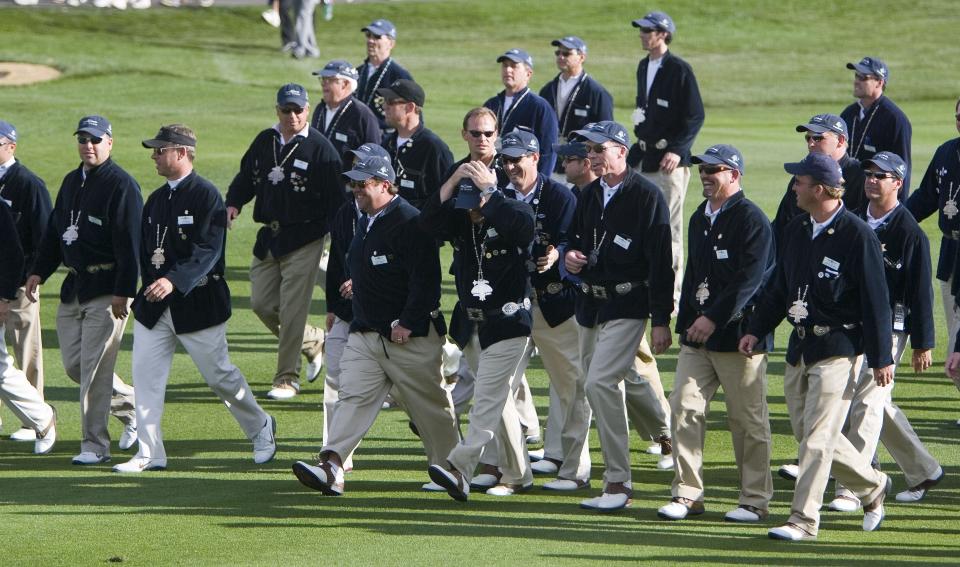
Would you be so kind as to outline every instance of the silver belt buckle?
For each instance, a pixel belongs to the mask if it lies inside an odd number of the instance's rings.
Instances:
[[[552,282],[547,285],[546,289],[547,293],[552,294],[556,294],[560,293],[563,289],[563,284],[559,282]]]
[[[640,147],[641,151],[646,151],[646,144],[644,140],[638,140],[636,144]]]
[[[279,221],[271,221],[268,225],[271,231],[275,234],[279,233],[280,229],[280,225]]]
[[[501,311],[504,315],[508,316],[512,316],[520,310],[521,305],[515,302],[509,302],[502,305]]]
[[[436,309],[428,313],[431,319],[435,319],[439,317],[440,315],[440,309]]]
[[[798,338],[802,340],[805,339],[806,331],[805,327],[800,326],[798,326],[795,328]]]
[[[200,278],[200,279],[197,284],[197,287],[202,287],[206,286],[209,282],[209,277],[205,275]]]
[[[599,285],[592,285],[591,288],[592,295],[596,298],[601,299],[607,299],[608,297],[607,291],[605,286]]]
[[[591,294],[591,288],[589,284],[581,282],[583,283],[580,284],[580,288],[583,293],[589,295]]]
[[[830,326],[815,325],[813,328],[813,333],[818,337],[826,335],[830,330]]]
[[[624,283],[616,284],[615,291],[620,295],[625,295],[630,292],[633,288],[633,284],[630,282],[626,282]]]

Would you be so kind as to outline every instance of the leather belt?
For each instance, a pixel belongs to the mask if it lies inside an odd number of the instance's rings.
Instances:
[[[75,275],[81,271],[90,274],[95,274],[104,271],[109,271],[115,269],[115,263],[111,263],[91,264],[86,266],[81,270],[70,267],[66,270],[71,274]]]
[[[956,230],[954,230],[947,233],[945,232],[943,235],[944,238],[957,241],[960,240],[960,231]]]
[[[637,282],[625,282],[613,284],[601,285],[593,285],[585,283],[581,283],[580,288],[583,293],[598,299],[607,299],[612,295],[625,295],[637,288],[647,285],[645,281]]]
[[[824,325],[802,326],[794,326],[799,339],[804,340],[809,332],[818,337],[824,336],[833,331],[840,330],[852,330],[858,325],[852,322],[851,324],[847,324],[832,326]]]
[[[485,321],[487,317],[500,314],[508,316],[512,316],[522,309],[529,310],[531,306],[530,298],[524,298],[516,302],[508,302],[499,308],[485,310],[480,308],[464,308],[467,319],[474,322],[481,322]]]
[[[210,275],[206,275],[202,276],[198,282],[195,287],[203,287],[209,284],[211,280],[218,281],[222,278],[222,274],[212,274]]]
[[[656,141],[649,144],[649,146],[655,148],[659,150],[663,150],[667,147],[668,143],[665,139],[660,139]],[[648,145],[647,141],[638,139],[637,144],[643,152],[647,151]]]
[[[291,226],[303,224],[307,224],[311,222],[311,220],[306,220],[295,223],[289,223],[285,225],[279,221],[275,220],[268,223],[264,223],[264,226],[268,227],[274,235],[277,235],[286,225],[287,227]]]

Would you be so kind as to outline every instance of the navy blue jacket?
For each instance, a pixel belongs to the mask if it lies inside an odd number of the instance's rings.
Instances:
[[[804,339],[800,339],[796,330],[791,333],[786,354],[787,363],[796,366],[802,361],[808,366],[835,356],[850,357],[865,354],[870,368],[881,368],[892,364],[892,347],[891,312],[885,278],[878,277],[884,270],[880,244],[874,232],[853,213],[843,208],[828,226],[811,241],[812,225],[809,215],[795,218],[786,228],[783,242],[779,249],[775,272],[762,294],[747,333],[760,337],[770,334],[788,314],[788,309],[798,301],[806,302],[807,315],[798,322],[791,317],[790,324],[804,326],[807,332]],[[810,328],[816,325],[832,327],[832,331],[817,337]],[[842,325],[854,325],[849,330]]]
[[[902,327],[893,330],[909,333],[913,349],[931,349],[935,346],[931,258],[928,238],[908,210],[902,206],[898,206],[875,231],[881,246],[891,311],[898,303],[904,306],[906,317]],[[867,207],[857,213],[865,222],[867,217]]]
[[[866,202],[864,191],[864,183],[865,177],[861,162],[845,154],[839,161],[844,181],[845,190],[841,200],[849,211],[856,211],[865,206]],[[782,239],[784,228],[797,216],[808,214],[797,205],[797,196],[793,189],[795,177],[791,177],[784,195],[781,200],[775,217],[772,223],[775,243],[779,243]]]
[[[848,126],[850,135],[848,146],[848,154],[862,162],[881,151],[889,151],[898,155],[905,161],[907,168],[906,178],[898,197],[901,201],[905,201],[909,195],[911,176],[911,148],[912,126],[903,111],[886,96],[882,95],[865,114],[864,119],[860,119],[860,103],[856,102],[848,106],[842,111],[841,116]]]
[[[327,233],[328,223],[343,201],[345,191],[341,173],[341,160],[335,148],[320,132],[311,127],[306,137],[297,134],[281,148],[279,131],[272,127],[259,132],[242,159],[240,169],[227,190],[226,205],[239,209],[256,197],[253,220],[264,225],[258,232],[253,254],[262,261],[268,252],[277,259],[321,238]],[[282,163],[284,178],[276,185],[268,179],[271,169]]]
[[[693,141],[704,123],[705,114],[701,97],[695,75],[687,62],[667,51],[655,76],[648,98],[646,91],[646,81],[649,56],[639,62],[636,74],[637,86],[636,107],[645,110],[645,121],[634,126],[634,133],[638,140],[643,140],[647,146],[645,152],[637,143],[631,148],[628,160],[631,166],[640,165],[643,172],[657,171],[664,153],[671,152],[680,156],[680,166],[689,166]],[[659,140],[666,140],[666,147],[658,150],[655,146]]]
[[[17,229],[11,209],[5,202],[0,202],[0,264],[5,268],[0,271],[0,299],[16,300],[20,284],[20,275],[23,271],[24,255],[17,233]]]
[[[362,214],[357,208],[355,200],[351,194],[337,212],[330,227],[331,242],[325,284],[326,309],[328,313],[334,313],[337,317],[346,322],[351,322],[353,318],[352,301],[343,297],[340,292],[340,286],[350,278],[349,266],[347,260],[347,253],[355,235],[358,222]]]
[[[151,329],[169,306],[176,334],[190,333],[218,325],[228,320],[231,315],[230,293],[225,276],[226,209],[218,189],[206,179],[192,172],[172,190],[165,184],[152,193],[144,206],[141,225],[140,266],[143,284],[134,301],[132,309],[136,320]],[[162,276],[174,285],[174,291],[161,301],[148,303],[144,296],[144,290]],[[154,262],[154,252],[162,248],[164,261],[157,266]]]
[[[563,261],[562,254],[556,263],[544,273],[538,273],[535,267],[536,260],[545,255],[547,246],[552,245],[559,250],[566,248],[568,235],[576,208],[576,199],[568,188],[539,173],[532,203],[535,221],[535,232],[529,260],[527,266],[531,285],[544,319],[550,327],[555,327],[574,315],[576,291],[570,282],[564,282],[559,266]],[[520,194],[511,186],[503,190],[506,196],[520,200]],[[550,284],[563,284],[563,290],[558,293],[550,293],[546,290]]]
[[[606,300],[584,295],[579,296],[576,309],[577,322],[586,328],[615,319],[651,319],[652,326],[668,326],[673,308],[674,273],[672,269],[669,212],[661,190],[629,167],[624,181],[607,206],[603,207],[603,190],[599,178],[584,188],[578,201],[567,249],[580,251],[588,257],[593,250],[598,249],[598,263],[592,268],[586,265],[578,275],[585,284],[610,286],[628,282],[635,284],[630,292],[623,295],[611,293]]]
[[[326,124],[326,105],[321,101],[314,110],[311,126],[323,134],[331,143],[337,151],[344,168],[348,170],[353,161],[353,155],[348,152],[366,143],[380,144],[383,138],[378,119],[369,108],[355,97],[351,95],[338,108],[333,117],[330,124]]]
[[[81,304],[99,296],[108,295],[132,298],[136,296],[138,280],[140,237],[140,221],[143,204],[140,188],[134,179],[111,159],[88,171],[84,179],[82,165],[64,177],[42,240],[32,272],[44,280],[51,276],[61,263],[71,270],[61,285],[61,302],[70,302],[76,298]],[[62,238],[71,222],[71,213],[78,227],[77,240],[68,246]]]
[[[676,330],[681,344],[697,347],[704,346],[710,351],[723,352],[735,352],[751,318],[759,294],[773,270],[774,262],[772,230],[765,214],[740,191],[729,198],[723,205],[712,226],[705,214],[706,201],[700,204],[690,220],[688,228],[688,252],[682,287]],[[687,341],[686,331],[701,314],[716,324],[716,329],[704,345]],[[767,351],[773,347],[773,335],[762,337],[757,349]],[[706,297],[697,297],[698,290],[705,284]]]
[[[539,95],[553,108],[557,115],[559,136],[561,140],[566,140],[573,131],[582,129],[589,123],[609,120],[613,120],[613,99],[609,92],[591,76],[583,71],[579,80],[572,90],[564,108],[557,108],[557,96],[560,74],[541,88]],[[554,172],[563,173],[562,163],[557,159]]]
[[[412,331],[411,336],[418,337],[427,336],[432,325],[441,336],[447,332],[440,311],[441,277],[439,255],[435,240],[421,229],[418,221],[419,211],[401,197],[395,197],[367,231],[367,216],[363,217],[359,222],[347,256],[353,291],[352,308],[354,317],[350,327],[351,332],[374,331],[389,339],[393,322],[398,320],[400,325]]]
[[[534,93],[529,88],[525,88],[515,95],[510,108],[504,114],[505,90],[485,102],[484,106],[492,111],[497,115],[499,127],[498,132],[502,135],[510,132],[519,127],[532,131],[539,141],[541,151],[538,171],[549,176],[555,169],[556,157],[552,146],[558,142],[558,124],[556,112],[548,102]]]
[[[504,315],[499,309],[506,303],[522,301],[530,295],[526,263],[534,234],[533,212],[529,205],[506,197],[500,192],[493,193],[480,211],[485,220],[482,225],[473,225],[467,211],[453,208],[456,196],[441,204],[438,191],[428,199],[420,218],[423,228],[438,238],[450,241],[454,248],[453,266],[458,298],[451,320],[450,335],[461,348],[466,347],[475,331],[482,349],[505,339],[529,336],[533,320],[528,309],[520,309],[512,315]],[[472,295],[471,291],[478,276],[478,257],[485,278],[494,292],[483,301]],[[466,317],[466,308],[485,310],[485,320],[476,325]]]
[[[368,107],[378,119],[381,130],[385,131],[389,128],[385,121],[382,107],[378,102],[378,97],[376,90],[390,86],[395,81],[399,79],[413,80],[411,74],[401,66],[391,57],[385,61],[368,77],[370,66],[369,59],[365,59],[363,64],[359,66],[357,70],[359,74],[357,90],[355,92],[355,96]]]
[[[960,251],[958,239],[960,239],[960,214],[946,215],[943,210],[946,202],[952,198],[960,209],[960,137],[946,142],[937,148],[916,191],[912,192],[905,205],[919,223],[934,213],[938,213],[938,226],[943,234],[936,274],[937,280],[948,281],[953,275],[960,276],[956,272],[960,267],[957,256]],[[954,277],[955,290],[960,277]]]
[[[24,283],[35,258],[45,229],[49,220],[52,207],[51,199],[45,183],[17,159],[0,180],[0,199],[10,207],[24,255],[24,264],[21,276],[20,286]]]
[[[427,198],[438,191],[447,178],[447,174],[453,162],[453,156],[448,146],[434,133],[421,123],[404,146],[397,149],[398,135],[395,131],[388,135],[383,146],[393,158],[393,166],[397,175],[396,183],[399,188],[399,194],[418,209],[422,209]]]

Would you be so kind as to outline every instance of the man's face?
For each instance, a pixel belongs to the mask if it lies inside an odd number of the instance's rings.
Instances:
[[[642,27],[640,30],[640,35],[642,46],[645,51],[653,51],[660,48],[664,45],[667,32],[661,31],[655,28],[650,28]]]
[[[289,104],[277,105],[277,116],[282,131],[295,133],[303,130],[306,126],[308,122],[309,112],[309,104],[303,107],[288,103]]]
[[[473,116],[468,120],[467,129],[462,131],[462,136],[466,143],[472,156],[489,156],[495,153],[495,144],[498,137],[494,119],[487,114]]]
[[[819,133],[805,130],[804,134],[807,147],[809,153],[817,153],[827,155],[832,155],[836,150],[840,144],[839,136],[833,132],[827,132]]]
[[[401,99],[384,100],[383,108],[385,120],[388,125],[394,128],[398,128],[408,113],[414,111],[415,107],[414,103]]]
[[[871,202],[886,200],[891,194],[897,195],[904,182],[891,173],[883,171],[874,165],[870,164],[865,169],[864,190],[867,197]]]
[[[78,150],[81,160],[85,167],[92,168],[100,165],[106,161],[110,156],[112,148],[112,139],[109,135],[100,138],[84,132],[80,132],[77,136]]]
[[[526,87],[532,76],[532,70],[524,64],[515,62],[509,59],[504,59],[501,63],[501,77],[503,85],[509,90],[516,92]]]
[[[883,85],[883,81],[874,75],[865,75],[858,72],[854,72],[853,95],[856,98],[871,98],[876,97],[882,94]]]
[[[4,137],[0,137],[0,164],[5,163],[11,159],[14,155],[16,147],[16,143],[12,142],[8,139]]]
[[[555,51],[555,57],[557,68],[563,73],[571,75],[579,72],[583,65],[585,57],[579,50],[573,50],[560,45]]]
[[[564,156],[562,163],[567,182],[571,183],[577,186],[581,186],[584,180],[589,177],[590,169],[590,160],[586,158],[582,158],[574,156]]]
[[[167,178],[179,171],[178,164],[180,159],[186,159],[186,149],[178,146],[169,146],[160,148],[154,148],[151,157],[154,161],[158,175]]]
[[[356,200],[357,206],[360,210],[368,214],[372,214],[376,209],[375,201],[386,191],[385,182],[376,178],[372,177],[364,181],[350,181],[349,186]]]
[[[699,176],[703,187],[702,194],[704,198],[711,199],[715,197],[731,185],[737,179],[737,172],[725,165],[719,164],[701,164],[698,166],[699,172]]]
[[[591,163],[591,169],[595,175],[599,177],[612,173],[619,173],[620,169],[621,163],[625,157],[626,151],[626,147],[613,142],[607,141],[602,143],[586,142],[588,150],[588,157]]]
[[[368,57],[380,60],[384,60],[389,58],[396,41],[387,35],[378,35],[368,31],[365,32],[366,38],[366,47]]]
[[[352,93],[351,82],[346,79],[335,77],[321,77],[321,83],[324,102],[331,107],[336,106],[345,99]]]
[[[535,182],[537,175],[537,164],[539,160],[539,154],[535,153],[517,157],[501,156],[504,167],[509,179],[516,189],[520,189],[525,188]]]
[[[793,189],[797,196],[797,203],[798,207],[807,212],[811,212],[817,201],[816,195],[821,186],[814,180],[812,176],[806,175],[796,175],[794,179]]]

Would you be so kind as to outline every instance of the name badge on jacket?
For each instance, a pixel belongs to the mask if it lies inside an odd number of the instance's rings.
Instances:
[[[194,220],[192,215],[183,215],[178,217],[178,225],[182,226],[183,225],[190,225],[194,224]]]
[[[308,163],[304,161],[297,159],[295,159],[293,163],[293,167],[303,170],[307,170],[308,168]]]
[[[667,100],[658,98],[656,102],[657,102],[657,105],[665,108],[669,108],[669,101]]]
[[[336,140],[342,142],[346,142],[348,141],[348,137],[346,135],[339,132],[334,132],[334,136]]]
[[[98,226],[102,226],[103,225],[103,221],[99,218],[91,215],[88,215],[88,221]]]
[[[373,266],[382,265],[388,263],[386,255],[381,255],[377,256],[371,256],[371,262]]]

